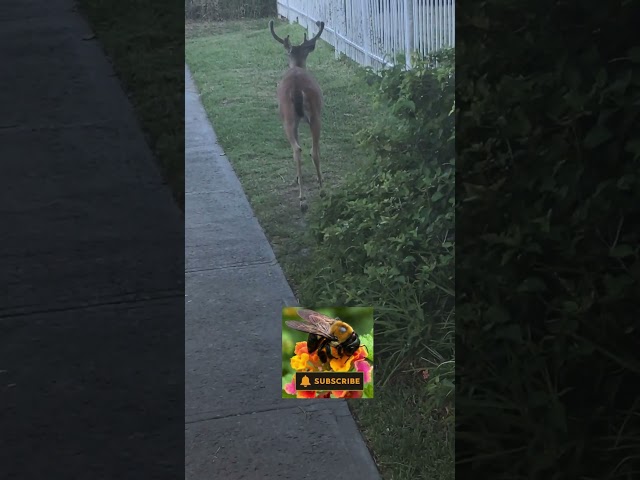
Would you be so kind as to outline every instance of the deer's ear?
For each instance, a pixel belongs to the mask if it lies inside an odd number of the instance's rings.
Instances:
[[[283,44],[284,48],[288,51],[290,51],[291,47],[289,39],[289,36],[287,36],[284,40]]]

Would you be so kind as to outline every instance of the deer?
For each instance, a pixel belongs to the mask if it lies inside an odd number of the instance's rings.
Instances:
[[[305,32],[303,43],[295,46],[291,44],[288,36],[284,39],[280,38],[274,31],[274,23],[272,19],[269,24],[271,33],[274,39],[283,45],[288,55],[289,67],[285,73],[277,89],[277,97],[280,116],[286,136],[292,148],[297,175],[294,184],[298,183],[300,208],[303,213],[307,210],[306,200],[303,194],[301,166],[301,149],[298,139],[298,128],[301,120],[305,121],[310,127],[312,142],[311,154],[320,188],[322,193],[322,176],[320,168],[320,158],[319,147],[323,101],[323,96],[321,88],[315,79],[306,69],[307,56],[315,49],[316,42],[324,30],[324,22],[315,22],[320,29],[313,38],[308,39]]]

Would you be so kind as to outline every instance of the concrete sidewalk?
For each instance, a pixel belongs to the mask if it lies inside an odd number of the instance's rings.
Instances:
[[[345,402],[340,400],[308,401],[281,398],[281,310],[283,306],[298,304],[250,207],[237,178],[217,142],[188,69],[186,69],[185,115],[186,119],[186,208],[186,299],[185,444],[186,479],[191,480],[223,479],[228,480],[298,479],[303,478],[316,479],[331,476],[361,480],[376,480],[379,475]]]
[[[4,70],[0,74],[0,217],[0,469],[2,478],[36,479],[79,478],[97,479],[176,478],[177,456],[182,454],[182,410],[184,274],[183,221],[169,191],[162,181],[129,102],[101,48],[71,0],[3,1],[0,10],[0,53]]]

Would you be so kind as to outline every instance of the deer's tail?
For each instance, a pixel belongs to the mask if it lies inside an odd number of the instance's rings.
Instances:
[[[304,94],[302,90],[297,90],[292,93],[292,100],[297,117],[304,117]]]

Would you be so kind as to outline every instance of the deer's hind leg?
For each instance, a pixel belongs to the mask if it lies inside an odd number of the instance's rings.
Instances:
[[[299,196],[300,208],[303,212],[307,210],[306,200],[303,194],[302,189],[301,155],[302,150],[299,144],[298,137],[298,128],[300,119],[297,118],[285,124],[285,131],[292,148],[295,166],[296,166],[296,178],[299,188]]]
[[[320,136],[320,119],[316,119],[309,122],[311,131],[312,141],[312,149],[311,154],[314,165],[316,170],[317,178],[322,193],[323,181],[320,166],[320,154],[319,150]]]

